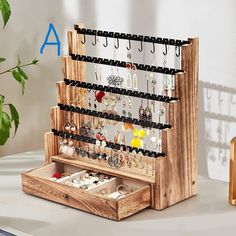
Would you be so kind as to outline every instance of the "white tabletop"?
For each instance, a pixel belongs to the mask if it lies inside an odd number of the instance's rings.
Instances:
[[[186,235],[214,236],[219,235],[235,235],[236,229],[236,208],[227,204],[228,192],[228,184],[199,177],[199,195],[162,211],[158,211],[147,209],[120,222],[116,222],[109,220],[55,203],[32,196],[26,194],[21,191],[21,179],[20,174],[33,168],[43,165],[43,151],[36,151],[26,153],[8,156],[0,158],[0,229],[7,229],[11,232],[18,232],[17,235],[64,236],[114,236],[112,235],[121,236],[142,236],[148,233],[146,236],[153,235],[167,236]]]

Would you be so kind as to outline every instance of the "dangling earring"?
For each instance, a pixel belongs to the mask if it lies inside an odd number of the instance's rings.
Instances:
[[[157,93],[156,92],[155,89],[156,91],[156,83],[157,83],[155,78],[154,77],[152,72],[150,75],[152,79],[151,83],[153,88],[153,94]],[[154,114],[155,112],[155,104],[156,106],[155,100],[152,100],[153,110]]]
[[[152,119],[152,111],[150,106],[149,105],[149,101],[147,98],[147,107],[145,109],[144,114],[145,120],[150,121],[151,123]],[[147,94],[149,91],[149,82],[147,79]]]
[[[65,119],[64,128],[63,126],[64,130],[69,131],[71,126],[71,122],[70,124],[68,116],[69,114],[68,113],[70,112],[65,112]]]
[[[145,113],[144,115],[145,111],[143,105],[143,99],[141,99],[141,104],[139,108],[139,118],[140,120],[144,120],[145,118]]]
[[[135,65],[133,65],[134,74],[133,75],[133,88],[134,90],[138,90],[138,80],[136,72],[137,69]]]
[[[132,67],[131,63],[127,63],[126,69],[127,67],[128,71],[126,85],[127,89],[132,89],[132,76],[130,72],[131,67]]]
[[[76,125],[74,122],[73,116],[74,114],[73,112],[71,115],[71,120],[70,131],[75,132],[77,130],[77,126]]]
[[[68,146],[68,141],[66,137],[65,135],[65,137],[59,140],[59,154],[65,154],[67,152]]]
[[[132,104],[131,97],[129,97],[128,104],[128,117],[131,118],[132,118],[132,114],[131,110],[132,108]]]
[[[66,152],[67,157],[73,157],[75,153],[75,150],[74,143],[71,139],[68,143],[68,146]]]
[[[101,83],[101,79],[102,75],[101,77],[101,71],[100,66],[96,65],[94,66],[94,70],[96,81],[100,81]]]
[[[125,116],[126,116],[126,112],[127,114],[126,109],[126,98],[127,97],[123,96],[122,107],[122,115]]]
[[[70,95],[68,99],[67,92],[66,90],[66,97],[65,95],[67,102],[70,104],[68,105],[75,106],[77,101],[78,101],[79,97],[79,93],[77,88],[75,85],[74,88],[72,91],[72,98],[73,96],[72,100],[70,97],[71,97],[70,89],[69,90],[69,95]],[[72,85],[71,84],[73,83],[69,84],[69,88],[72,88],[71,87]]]

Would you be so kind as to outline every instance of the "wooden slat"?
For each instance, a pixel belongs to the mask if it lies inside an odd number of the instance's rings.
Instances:
[[[233,205],[236,205],[236,137],[235,137],[231,140],[230,149],[230,168],[229,185],[229,203]]]
[[[132,173],[129,171],[120,169],[116,169],[105,166],[98,165],[90,162],[86,162],[82,160],[72,160],[60,157],[61,156],[53,156],[52,159],[54,161],[63,163],[75,166],[82,168],[89,169],[95,171],[97,171],[111,175],[131,178],[136,180],[140,180],[149,183],[155,183],[155,179],[154,178],[150,176],[140,175],[140,173],[138,172]]]
[[[45,132],[44,139],[45,156],[45,164],[51,163],[51,157],[57,155],[58,153],[58,147],[57,142],[58,144],[58,138],[54,136],[53,132],[47,132],[46,134]]]

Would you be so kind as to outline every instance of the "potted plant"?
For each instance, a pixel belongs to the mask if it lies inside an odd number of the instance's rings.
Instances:
[[[14,136],[16,132],[19,125],[19,115],[17,110],[14,104],[10,103],[7,102],[8,98],[4,95],[0,93],[0,145],[4,145],[10,136],[10,132],[14,125]],[[26,81],[29,79],[24,69],[27,67],[33,65],[37,65],[38,61],[35,57],[31,62],[27,63],[22,63],[20,59],[20,56],[18,54],[17,62],[14,66],[4,70],[1,70],[1,66],[0,69],[0,86],[1,88],[2,80],[2,75],[7,74],[8,74],[21,85],[21,94],[24,95]],[[0,11],[2,15],[3,23],[3,29],[4,29],[11,15],[11,11],[10,6],[8,0],[0,0]],[[0,55],[0,67],[2,63],[6,63],[6,58]]]

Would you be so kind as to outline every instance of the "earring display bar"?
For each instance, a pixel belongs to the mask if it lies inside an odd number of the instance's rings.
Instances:
[[[64,79],[66,85],[75,86],[81,88],[91,89],[94,90],[107,92],[115,94],[123,95],[133,97],[142,98],[150,100],[168,103],[177,101],[179,99],[175,97],[170,97],[166,96],[153,94],[142,92],[125,89],[120,88],[116,87],[106,86],[94,84],[86,82],[76,81],[74,80]]]
[[[183,70],[181,70],[170,68],[166,68],[148,65],[134,63],[116,60],[107,59],[103,58],[94,57],[82,55],[70,53],[69,55],[71,56],[72,60],[75,60],[85,62],[94,63],[99,64],[112,66],[126,68],[128,64],[131,64],[135,66],[137,70],[147,71],[152,72],[164,74],[174,75],[177,73],[183,72]]]
[[[130,153],[131,152],[135,150],[137,153],[140,152],[145,156],[152,158],[163,157],[166,155],[163,153],[159,153],[152,151],[147,150],[140,148],[134,148],[128,145],[119,144],[112,142],[108,141],[106,145],[106,148],[112,148],[110,149],[120,150],[121,146],[123,149],[124,150],[129,149]],[[80,135],[68,133],[68,132],[59,131],[54,129],[52,129],[52,132],[57,136],[64,137],[75,140],[80,141],[87,143],[90,143],[95,145],[96,141],[97,140],[93,138]]]
[[[62,56],[62,81],[57,82],[57,106],[51,108],[51,132],[45,133],[45,166],[22,174],[22,188],[24,192],[107,218],[118,221],[130,216],[148,207],[157,210],[161,210],[194,196],[198,193],[198,166],[197,161],[198,151],[198,102],[199,38],[191,38],[184,40],[161,38],[157,37],[87,29],[81,23],[75,25],[75,29],[68,32],[68,56]],[[108,38],[116,38],[115,50],[119,50],[119,39],[128,41],[127,51],[131,49],[131,40],[142,43],[139,52],[143,52],[143,43],[153,43],[152,54],[159,53],[155,48],[155,44],[163,44],[166,52],[161,52],[164,66],[172,55],[175,61],[180,61],[180,67],[176,68],[160,67],[96,57],[86,55],[85,50],[87,42],[86,35],[94,35],[93,47],[97,45],[97,37],[105,37],[104,47],[108,46]],[[153,93],[149,93],[148,83],[150,78],[145,76],[147,84],[147,91],[143,92],[136,90],[139,86],[124,87],[111,87],[99,84],[102,80],[97,80],[94,76],[94,83],[88,80],[88,75],[86,71],[86,62],[118,67],[127,68],[127,75],[131,75],[134,82],[134,74],[138,82],[140,81],[135,71],[136,69],[148,72],[162,73],[163,75],[160,95],[155,94],[157,83],[152,84]],[[87,174],[76,180],[77,188],[73,182],[73,178],[69,176],[69,185],[65,185],[64,177],[58,180],[51,176],[55,173],[74,175]],[[91,180],[90,175],[97,178],[95,186],[91,189],[86,181]],[[167,45],[175,46],[175,52],[167,51]],[[139,119],[130,118],[134,112],[139,115]],[[159,124],[153,121],[153,114],[157,115]],[[102,181],[105,175],[111,182]],[[120,76],[118,72],[112,76]],[[105,106],[107,110],[100,111]],[[125,96],[112,96],[117,94]],[[95,90],[91,94],[90,90]]]
[[[123,33],[106,31],[81,28],[78,25],[74,25],[74,29],[76,30],[78,34],[82,34],[86,35],[97,36],[113,38],[121,39],[126,40],[140,41],[144,42],[160,44],[175,46],[182,46],[186,44],[190,44],[190,42],[186,40],[182,40],[163,38],[157,37],[132,34]]]
[[[143,120],[116,115],[107,113],[108,112],[101,112],[93,110],[83,108],[72,106],[61,104],[59,103],[58,105],[62,111],[63,110],[68,111],[85,115],[102,118],[103,119],[113,120],[114,121],[121,122],[138,125],[147,128],[151,128],[163,130],[170,129],[171,127],[171,125],[147,121],[148,120]]]

